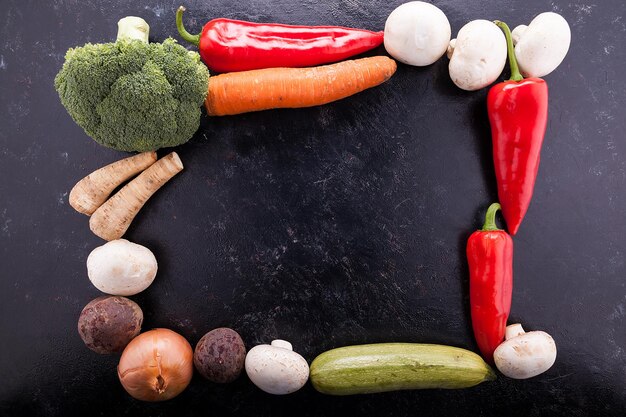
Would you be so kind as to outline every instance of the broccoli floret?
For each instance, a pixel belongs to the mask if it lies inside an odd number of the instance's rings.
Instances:
[[[69,50],[66,55],[66,61],[55,79],[55,87],[63,104],[72,118],[90,136],[100,144],[114,149],[126,151],[145,151],[182,144],[189,140],[200,126],[201,106],[206,96],[209,74],[197,53],[188,51],[169,37],[162,43],[146,43],[139,40],[121,39],[113,43],[89,44]]]

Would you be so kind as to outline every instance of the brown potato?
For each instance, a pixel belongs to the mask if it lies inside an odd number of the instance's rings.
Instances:
[[[88,348],[100,354],[120,353],[132,339],[140,333],[143,320],[143,313],[140,307],[130,299],[119,296],[101,296],[91,301],[83,308],[78,321],[78,331],[81,338]]]
[[[228,328],[218,328],[209,332],[202,337],[196,346],[194,353],[194,364],[196,368],[202,376],[210,381],[218,383],[226,383],[234,381],[240,374],[244,366],[245,361],[246,351],[243,341],[237,332]]]

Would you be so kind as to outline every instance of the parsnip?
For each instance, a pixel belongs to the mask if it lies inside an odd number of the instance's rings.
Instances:
[[[108,241],[121,238],[138,212],[152,195],[169,180],[183,169],[183,164],[175,151],[159,160],[130,182],[114,195],[92,214],[90,221],[90,229],[98,236]]]
[[[115,188],[147,168],[157,160],[156,152],[145,152],[128,158],[123,159],[96,170],[78,182],[72,189],[69,195],[69,203],[74,209],[83,214],[90,215],[103,204]]]

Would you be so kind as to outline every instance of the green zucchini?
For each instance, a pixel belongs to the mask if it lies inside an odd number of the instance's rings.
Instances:
[[[405,343],[383,343],[342,347],[325,352],[316,357],[310,368],[310,379],[314,388],[321,393],[333,395],[344,395],[374,393],[399,390],[435,388],[451,389],[472,387],[485,381],[494,380],[497,376],[479,355],[464,349],[442,345]]]

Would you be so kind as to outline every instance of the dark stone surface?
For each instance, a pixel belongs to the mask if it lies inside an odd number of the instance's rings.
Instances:
[[[460,391],[432,390],[337,398],[320,395],[309,386],[290,396],[274,397],[257,390],[244,375],[231,385],[215,386],[196,375],[189,389],[172,401],[160,404],[143,404],[126,395],[116,377],[117,356],[98,356],[83,345],[75,327],[82,306],[100,294],[87,279],[85,263],[89,251],[103,243],[89,231],[87,218],[68,207],[67,194],[76,181],[95,169],[125,155],[96,145],[72,122],[51,85],[69,46],[114,39],[118,18],[137,14],[150,22],[153,42],[174,34],[175,1],[33,1],[3,0],[0,4],[0,332],[0,415],[113,415],[154,416],[177,415],[368,415],[373,416],[436,415],[589,415],[622,416],[626,414],[626,154],[625,131],[626,7],[623,0],[582,1],[435,1],[450,19],[454,34],[470,19],[499,18],[513,25],[529,22],[534,15],[546,10],[560,11],[571,24],[573,45],[563,64],[546,78],[550,87],[550,117],[534,199],[515,242],[515,285],[511,318],[529,329],[544,329],[555,337],[559,350],[556,365],[546,374],[525,382],[506,379]],[[205,119],[194,140],[177,149],[187,168],[146,205],[125,237],[155,251],[160,269],[153,286],[134,298],[146,314],[144,328],[167,327],[181,333],[194,345],[207,330],[225,325],[239,331],[248,347],[284,337],[310,361],[323,350],[349,344],[392,341],[444,343],[475,350],[468,313],[465,241],[496,196],[484,91],[466,93],[456,89],[448,78],[446,58],[427,68],[401,67],[387,84],[332,105],[303,110],[271,111],[234,117]],[[199,29],[202,22],[217,16],[301,24],[334,24],[380,29],[398,1],[222,0],[186,2],[189,29]]]

